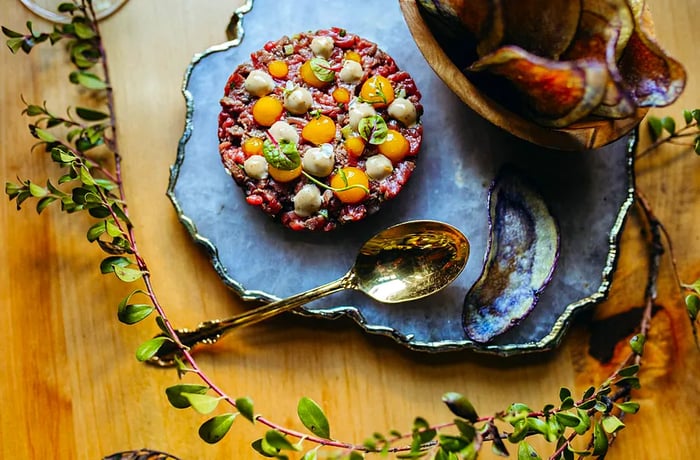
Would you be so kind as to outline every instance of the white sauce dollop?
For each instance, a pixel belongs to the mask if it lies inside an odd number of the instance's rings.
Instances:
[[[276,121],[269,129],[269,133],[278,143],[286,140],[295,144],[299,143],[299,134],[297,130],[292,126],[286,122],[282,121]]]
[[[331,144],[325,143],[318,147],[313,147],[306,150],[302,159],[302,168],[311,175],[318,177],[325,177],[331,174],[335,165],[335,157],[333,147]]]
[[[408,127],[412,126],[417,121],[417,112],[415,107],[408,99],[402,98],[397,98],[388,106],[388,112],[391,117],[401,122]]]
[[[353,60],[345,60],[339,73],[340,80],[347,83],[354,84],[359,83],[365,73],[361,65],[357,62]]]
[[[314,55],[328,59],[332,53],[334,46],[334,42],[332,38],[328,36],[318,36],[313,38],[310,47]]]
[[[393,166],[391,160],[382,154],[377,154],[367,158],[365,167],[367,175],[372,179],[377,180],[381,180],[390,175],[393,170]]]
[[[255,69],[248,75],[244,83],[244,88],[251,94],[255,96],[261,97],[270,93],[274,88],[274,82],[271,76],[262,70]]]
[[[312,105],[313,101],[311,93],[305,88],[301,87],[297,87],[284,95],[284,107],[293,114],[298,115],[306,113]]]
[[[268,177],[268,164],[265,158],[261,155],[252,155],[246,159],[243,165],[244,170],[248,176],[254,179],[264,179]]]
[[[362,102],[358,102],[356,100],[350,104],[348,113],[349,117],[349,124],[355,132],[358,128],[360,120],[367,117],[377,114],[373,106],[367,103]]]
[[[306,184],[299,190],[293,198],[294,208],[295,213],[301,217],[307,217],[313,215],[321,208],[322,200],[320,192],[317,186],[313,184]]]

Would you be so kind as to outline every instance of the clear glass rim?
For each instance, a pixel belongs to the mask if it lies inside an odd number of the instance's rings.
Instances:
[[[45,8],[36,4],[33,0],[19,0],[23,5],[35,14],[43,18],[53,22],[68,23],[70,22],[70,15],[66,15],[53,11],[48,10]],[[97,19],[102,19],[113,13],[121,7],[128,0],[115,0],[106,7],[100,8],[96,6],[95,11]]]

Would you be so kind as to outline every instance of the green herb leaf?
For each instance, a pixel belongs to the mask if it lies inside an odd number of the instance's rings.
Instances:
[[[362,460],[366,457],[365,456],[362,452],[355,451],[351,451],[348,457],[348,460]]]
[[[133,282],[139,279],[143,276],[144,272],[140,270],[128,267],[116,266],[114,268],[114,273],[121,281],[128,282]]]
[[[254,423],[255,419],[252,399],[247,397],[236,398],[235,403],[236,407],[241,414],[248,420],[252,423]]]
[[[218,415],[208,420],[201,425],[198,431],[200,438],[210,444],[214,444],[220,441],[227,434],[231,427],[236,416],[237,415],[233,413],[224,414]]]
[[[77,22],[73,22],[74,31],[77,36],[82,39],[88,39],[92,38],[96,36],[95,32],[90,25],[85,23],[75,21]]]
[[[647,123],[649,128],[650,138],[651,136],[652,141],[656,141],[661,135],[663,130],[663,126],[662,122],[659,118],[654,116],[650,116]]]
[[[146,304],[125,304],[118,309],[118,318],[120,322],[130,325],[138,323],[148,317],[154,310],[153,306]]]
[[[455,392],[448,392],[442,395],[442,400],[447,406],[452,413],[473,423],[477,421],[478,415],[473,405],[467,398],[460,394]]]
[[[20,33],[12,30],[4,26],[1,26],[1,31],[2,29],[3,34],[9,38],[19,38],[24,36]]]
[[[318,451],[315,449],[313,449],[308,451],[302,456],[301,460],[317,460],[318,458]]]
[[[301,158],[295,143],[285,139],[278,143],[274,143],[270,140],[266,139],[263,144],[263,154],[269,164],[279,169],[286,170],[292,170],[298,167],[301,163]]]
[[[686,124],[687,125],[693,122],[693,115],[691,111],[684,108],[683,113],[684,120]]]
[[[609,441],[600,421],[594,425],[593,442],[593,449],[592,456],[604,456],[608,449]]]
[[[385,120],[378,114],[370,116],[361,119],[358,125],[358,132],[363,139],[373,145],[379,145],[385,141],[388,133],[388,129]]]
[[[623,368],[618,371],[618,375],[625,377],[628,377],[633,376],[637,374],[640,368],[640,366],[635,364]]]
[[[591,424],[590,417],[586,411],[579,408],[577,408],[577,413],[580,423],[576,427],[572,427],[577,434],[582,435],[586,433],[590,428]]]
[[[73,71],[69,76],[70,81],[75,84],[78,84],[88,89],[95,90],[99,90],[106,89],[107,85],[101,78],[94,74],[89,72],[83,71]]]
[[[102,260],[100,265],[100,269],[102,274],[106,274],[114,272],[115,267],[126,267],[133,264],[131,260],[125,257],[117,256],[111,256]]]
[[[620,419],[613,415],[609,415],[602,418],[602,427],[606,433],[612,434],[620,430],[625,427],[624,423]]]
[[[618,403],[620,404],[615,404],[622,412],[630,414],[636,414],[639,410],[640,406],[638,403],[629,401],[628,402]]]
[[[695,294],[691,294],[685,297],[686,308],[688,313],[689,319],[693,322],[696,320],[700,311],[700,297]]]
[[[645,342],[645,336],[642,334],[637,334],[631,338],[629,343],[634,353],[638,355],[642,355]]]
[[[439,435],[439,444],[444,451],[449,452],[459,452],[463,449],[469,444],[466,440],[459,436],[450,435],[444,434]]]
[[[525,441],[521,441],[518,445],[518,460],[541,460],[541,458],[537,452],[536,452],[532,446]]]
[[[561,402],[565,402],[564,401],[572,396],[571,390],[565,387],[561,387],[559,393],[559,397]]]
[[[264,439],[269,445],[276,449],[280,451],[287,450],[298,450],[298,448],[291,443],[289,441],[282,433],[276,430],[270,430],[266,432]]]
[[[675,121],[672,117],[668,117],[668,116],[661,119],[661,123],[662,123],[664,129],[671,134],[674,134],[676,129]]]
[[[210,413],[216,409],[221,398],[214,396],[206,394],[196,393],[190,393],[184,392],[180,395],[187,399],[194,410],[199,413],[204,415]]]
[[[168,400],[172,406],[179,409],[183,409],[191,407],[191,404],[189,400],[183,396],[183,393],[192,394],[206,394],[209,390],[208,386],[197,384],[179,384],[166,388],[165,392]]]
[[[77,115],[81,118],[88,121],[97,121],[109,118],[109,115],[103,112],[90,109],[82,107],[77,107],[76,110]]]
[[[39,215],[42,211],[52,203],[57,200],[57,198],[53,196],[47,196],[40,198],[37,202],[36,206],[36,210]]]
[[[8,47],[13,54],[16,54],[22,47],[25,41],[24,37],[21,36],[16,38],[11,38],[6,41],[6,43]]]
[[[321,81],[326,82],[330,82],[334,81],[335,77],[335,73],[330,64],[326,59],[319,57],[315,57],[310,60],[310,67],[314,75]]]
[[[330,432],[329,423],[325,415],[319,405],[311,399],[307,397],[303,397],[299,401],[297,409],[297,413],[300,420],[306,428],[314,434],[325,439],[330,439]]]
[[[136,353],[136,357],[138,361],[143,362],[148,360],[152,358],[158,351],[163,344],[171,339],[165,337],[155,337],[143,343],[137,348]]]
[[[57,142],[58,139],[53,134],[46,130],[34,126],[31,131],[34,136],[42,141],[49,143]]]
[[[555,417],[560,424],[567,427],[574,427],[578,426],[581,422],[578,416],[565,412],[556,412]]]

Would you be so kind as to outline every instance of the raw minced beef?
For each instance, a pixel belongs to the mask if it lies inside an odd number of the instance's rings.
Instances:
[[[399,69],[393,59],[374,43],[341,29],[334,28],[310,33],[303,33],[269,42],[261,49],[251,54],[251,60],[237,67],[227,81],[222,99],[218,133],[221,158],[226,169],[244,192],[246,200],[293,230],[330,231],[345,223],[357,221],[378,211],[382,203],[395,197],[406,183],[414,169],[422,138],[422,114],[421,95],[410,75]]]

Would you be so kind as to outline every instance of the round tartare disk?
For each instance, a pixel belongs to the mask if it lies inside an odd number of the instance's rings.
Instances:
[[[410,75],[398,68],[394,60],[374,43],[341,29],[334,28],[311,33],[301,33],[266,43],[263,48],[251,54],[251,60],[238,66],[227,81],[221,103],[218,133],[220,154],[225,168],[244,192],[247,203],[259,208],[292,230],[329,231],[349,222],[358,221],[378,211],[382,203],[395,197],[406,183],[414,169],[422,138],[422,114],[421,95]]]

